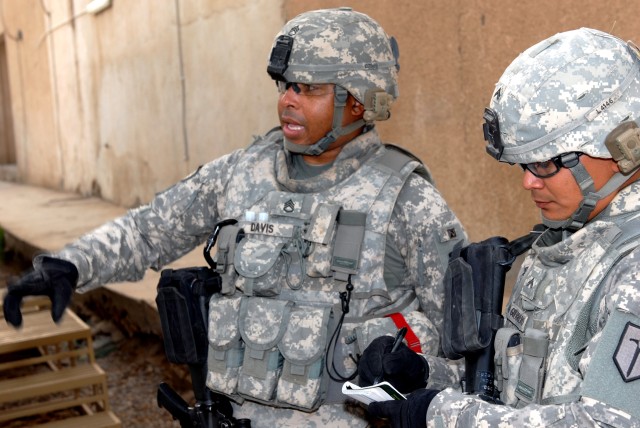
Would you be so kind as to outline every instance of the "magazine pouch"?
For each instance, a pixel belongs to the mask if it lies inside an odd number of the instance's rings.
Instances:
[[[211,389],[236,398],[237,387],[239,371],[242,364],[244,353],[244,343],[242,342],[238,326],[238,316],[240,308],[241,294],[237,293],[233,296],[213,296],[210,301],[209,324],[208,334],[209,344],[207,386]]]
[[[311,411],[317,409],[324,399],[328,385],[329,376],[323,376],[325,353],[328,342],[328,325],[331,314],[331,307],[317,307],[298,305],[292,308],[287,329],[278,347],[284,358],[284,362],[277,388],[277,401],[281,405],[307,411]]]
[[[252,400],[271,404],[275,398],[276,386],[283,366],[283,358],[278,349],[277,345],[282,339],[285,333],[293,303],[291,302],[260,297],[243,297],[240,305],[239,318],[239,332],[245,343],[245,348],[242,367],[239,373],[237,393]]]
[[[525,331],[523,339],[523,351],[522,360],[519,377],[515,392],[516,397],[526,404],[533,403],[540,403],[542,392],[545,372],[545,363],[548,353],[549,341],[549,337],[547,333],[541,330],[530,328]]]
[[[518,377],[522,362],[523,346],[521,342],[521,336],[520,332],[512,328],[502,328],[497,331],[495,342],[495,377],[496,387],[500,394],[500,399],[507,405],[513,406],[519,401],[515,394],[518,381]]]

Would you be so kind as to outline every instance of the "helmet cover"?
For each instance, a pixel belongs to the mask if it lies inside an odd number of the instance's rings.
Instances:
[[[312,11],[303,13],[287,22],[275,39],[268,69],[274,79],[283,79],[288,82],[312,84],[332,83],[343,87],[361,103],[365,104],[367,91],[381,89],[394,99],[398,96],[397,77],[398,68],[397,47],[394,40],[387,35],[379,24],[367,15],[354,11],[350,8],[339,8]],[[284,62],[284,71],[277,76],[271,73],[276,44],[287,35],[292,42],[287,58],[281,58]]]
[[[499,124],[500,139],[504,149],[499,157],[500,161],[512,163],[529,163],[546,161],[560,154],[571,152],[581,152],[593,157],[612,158],[605,144],[605,138],[617,125],[626,120],[635,120],[640,112],[640,56],[637,47],[630,42],[625,42],[609,34],[586,28],[556,34],[524,51],[509,65],[496,85],[490,104]]]

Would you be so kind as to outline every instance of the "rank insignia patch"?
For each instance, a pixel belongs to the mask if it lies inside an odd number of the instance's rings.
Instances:
[[[622,378],[626,383],[640,379],[640,326],[631,322],[627,322],[621,336],[615,353],[613,357],[616,366]]]

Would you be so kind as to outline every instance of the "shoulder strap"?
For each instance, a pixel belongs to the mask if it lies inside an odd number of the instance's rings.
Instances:
[[[531,248],[534,241],[543,233],[546,228],[543,224],[538,224],[533,227],[531,232],[526,235],[520,237],[510,241],[508,245],[509,251],[514,258],[522,254]]]
[[[404,148],[391,144],[385,144],[386,150],[377,162],[379,164],[387,167],[394,171],[399,172],[410,162],[414,161],[419,164],[413,171],[432,184],[435,185],[434,181],[430,172],[420,159]]]

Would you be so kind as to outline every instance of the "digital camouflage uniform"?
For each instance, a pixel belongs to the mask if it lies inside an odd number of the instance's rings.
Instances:
[[[141,280],[147,267],[157,270],[203,243],[219,221],[231,218],[239,221],[238,225],[221,228],[216,259],[224,280],[222,294],[212,296],[209,323],[209,387],[236,399],[234,418],[250,418],[254,427],[280,426],[349,427],[368,425],[363,406],[346,402],[340,391],[341,381],[328,382],[327,368],[335,363],[337,373],[345,377],[355,372],[354,358],[377,336],[396,332],[394,323],[383,315],[400,311],[420,339],[424,354],[438,355],[442,316],[442,280],[449,252],[455,244],[467,238],[462,226],[432,184],[423,177],[429,174],[417,160],[381,143],[372,121],[387,119],[389,104],[396,96],[397,51],[381,28],[365,15],[343,8],[303,14],[288,23],[276,40],[268,69],[273,78],[285,82],[336,83],[333,130],[313,148],[321,151],[341,134],[340,87],[365,104],[365,119],[355,122],[365,131],[344,146],[332,165],[316,176],[299,178],[294,167],[297,147],[286,141],[279,129],[257,138],[251,145],[206,164],[179,183],[156,196],[153,201],[79,239],[54,256],[72,262],[79,271],[78,291],[84,292],[109,282]],[[354,287],[335,350],[325,362],[326,350],[345,303],[340,299],[350,281]],[[357,248],[342,258],[337,240],[356,226],[363,226],[363,238],[342,244]],[[455,382],[458,364],[443,365],[443,382]],[[316,398],[327,390],[327,405]],[[367,219],[362,224],[352,225],[350,219]]]
[[[132,210],[125,216],[103,226],[63,249],[56,256],[70,261],[76,265],[80,274],[78,291],[87,291],[104,283],[140,280],[148,266],[158,269],[201,244],[212,230],[216,222],[233,214],[241,218],[246,212],[228,213],[228,205],[248,208],[253,201],[227,200],[235,195],[226,193],[227,187],[237,173],[236,168],[246,158],[254,155],[256,150],[267,151],[271,154],[255,164],[256,173],[268,180],[274,179],[284,192],[293,182],[288,176],[287,157],[291,155],[283,150],[281,138],[274,141],[260,138],[246,150],[239,150],[205,165],[194,174],[159,195],[148,205]],[[424,324],[411,324],[422,341],[423,351],[436,354],[439,347],[438,332],[442,316],[441,286],[448,249],[464,235],[461,225],[434,187],[418,175],[411,173],[399,194],[390,219],[387,232],[392,244],[400,250],[405,264],[405,272],[394,293],[398,296],[415,294],[419,299],[407,308],[421,308],[428,317],[406,314],[407,320],[420,320]],[[352,175],[383,149],[374,129],[348,143],[330,169],[315,179],[302,184],[306,193],[327,189]],[[283,426],[296,420],[303,426],[315,426],[312,421],[331,426],[359,426],[353,415],[345,413],[342,405],[323,406],[313,414],[287,410],[279,410],[245,402],[250,414],[240,409],[236,417],[251,417],[253,426]],[[395,330],[390,320],[384,318],[380,333]],[[260,188],[262,183],[243,183],[247,190]],[[362,256],[382,259],[380,254],[368,255],[365,248]],[[377,306],[393,305],[394,301],[386,301]],[[335,302],[339,304],[338,293],[334,293]],[[344,328],[342,334],[346,335],[352,332]],[[459,238],[451,239],[453,230]]]
[[[427,413],[427,426],[493,427],[590,426],[640,426],[640,357],[640,185],[637,180],[621,190],[603,211],[587,222],[587,217],[598,200],[616,190],[637,170],[639,163],[631,151],[625,159],[614,158],[631,166],[628,174],[616,174],[597,192],[589,174],[583,166],[567,166],[580,186],[584,199],[579,209],[565,221],[542,220],[550,228],[537,239],[524,261],[506,310],[504,327],[497,332],[495,361],[498,387],[505,405],[490,404],[477,397],[446,389],[433,399]],[[609,133],[621,123],[637,119],[640,111],[640,63],[637,48],[607,34],[586,28],[552,36],[522,53],[507,69],[496,86],[488,117],[490,153],[503,162],[526,164],[545,161],[564,153],[581,152],[593,157],[612,158],[613,152],[603,143]],[[637,130],[624,135],[629,148],[640,147]]]

